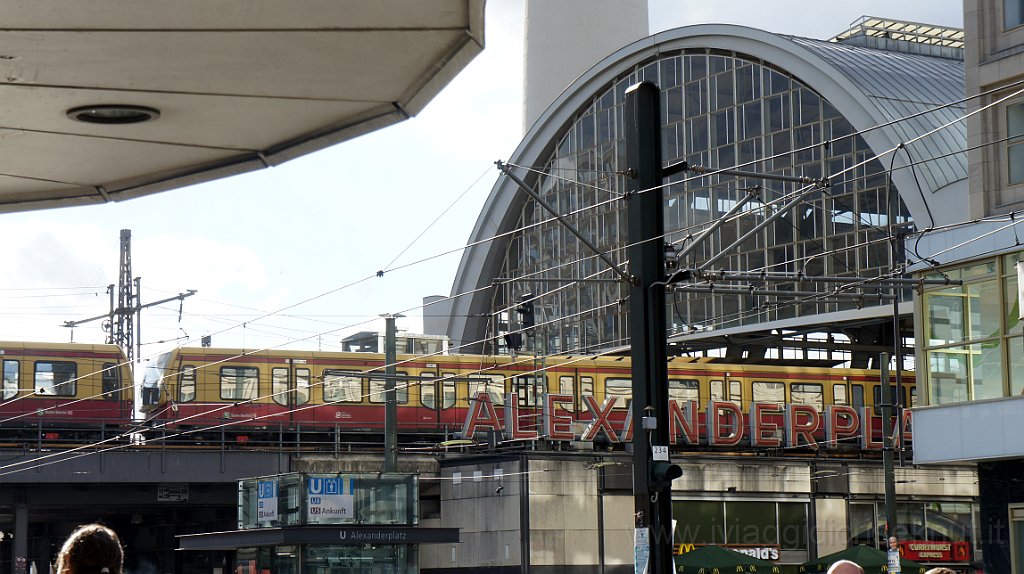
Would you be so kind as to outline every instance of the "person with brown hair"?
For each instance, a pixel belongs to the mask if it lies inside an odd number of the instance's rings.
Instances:
[[[80,527],[70,535],[63,545],[58,555],[56,574],[122,574],[123,566],[123,550],[117,534],[111,529],[99,524],[89,524]]]

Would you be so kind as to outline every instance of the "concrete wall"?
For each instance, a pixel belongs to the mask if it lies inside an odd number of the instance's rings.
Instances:
[[[524,54],[524,134],[560,93],[584,72],[618,49],[648,35],[648,0],[526,0],[526,34]]]
[[[1019,49],[1024,43],[1024,26],[1004,30],[1002,0],[971,0],[964,3],[966,92],[969,97],[1014,82],[1024,77],[1024,53]],[[968,118],[969,184],[971,209],[970,218],[976,218],[1024,208],[1024,184],[1009,185],[1006,160],[1006,144],[984,145],[1006,138],[1006,105],[1024,101],[1024,96],[1019,95]],[[1020,85],[994,94],[968,101],[968,111],[972,111],[1020,90]]]

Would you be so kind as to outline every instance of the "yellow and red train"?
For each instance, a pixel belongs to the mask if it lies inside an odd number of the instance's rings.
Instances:
[[[180,348],[160,356],[143,376],[141,409],[150,423],[172,428],[217,425],[245,428],[279,427],[331,428],[345,432],[382,432],[385,406],[385,362],[382,354],[269,350],[251,352],[238,349]],[[558,409],[584,424],[593,418],[595,405],[607,405],[607,421],[620,427],[626,423],[631,396],[631,368],[628,356],[554,356],[545,358],[465,355],[397,356],[395,385],[398,405],[398,432],[409,434],[452,434],[462,429],[482,392],[500,420],[511,406],[526,426],[539,427],[547,395],[560,395]],[[746,414],[754,403],[809,406],[821,414],[834,405],[849,407],[853,412],[877,414],[883,391],[878,371],[816,367],[724,364],[705,359],[678,358],[668,361],[669,399],[699,409],[702,423],[709,400],[733,404]],[[916,407],[916,392],[912,373],[904,373],[896,402]],[[517,405],[504,404],[513,392]]]
[[[178,348],[145,363],[138,392],[134,392],[130,366],[121,350],[113,345],[0,342],[4,376],[0,397],[0,438],[34,433],[66,439],[64,434],[145,428],[171,430],[226,429],[239,434],[276,430],[320,430],[347,434],[383,432],[385,403],[385,362],[383,354],[275,350],[249,351],[238,349]],[[463,429],[475,403],[488,402],[497,417],[504,419],[508,410],[526,422],[519,427],[539,429],[545,409],[551,410],[550,396],[558,396],[557,411],[582,425],[594,420],[597,405],[610,426],[625,430],[631,396],[631,370],[628,356],[554,356],[546,358],[466,355],[398,356],[395,382],[400,434],[453,437]],[[705,426],[709,402],[730,403],[746,418],[755,404],[802,405],[824,414],[830,406],[870,416],[881,402],[883,388],[877,370],[722,363],[707,359],[675,358],[668,362],[669,398],[678,405],[686,405]],[[917,406],[913,373],[904,373],[896,403]],[[880,425],[876,419],[862,427],[880,433]],[[825,416],[814,435],[824,435]],[[504,404],[514,393],[516,405]]]

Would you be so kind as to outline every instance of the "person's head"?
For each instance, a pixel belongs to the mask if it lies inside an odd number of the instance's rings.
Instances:
[[[865,574],[864,570],[860,566],[853,562],[846,560],[841,560],[832,564],[826,574]]]
[[[64,543],[58,555],[57,566],[57,574],[122,574],[123,562],[123,551],[118,537],[113,530],[98,524],[89,524],[78,528]]]
[[[952,569],[944,567],[937,567],[928,570],[924,574],[957,574]]]
[[[888,545],[890,549],[897,549],[898,547],[898,541],[896,537],[891,535],[888,539]]]

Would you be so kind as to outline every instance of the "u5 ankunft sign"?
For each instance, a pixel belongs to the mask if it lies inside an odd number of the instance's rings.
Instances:
[[[829,405],[822,413],[814,405],[800,404],[752,403],[745,413],[733,402],[709,401],[704,412],[699,412],[696,401],[669,400],[669,426],[670,444],[719,446],[724,447],[743,445],[765,448],[810,446],[830,448],[849,447],[877,450],[882,448],[882,417],[874,416],[871,407],[856,408],[843,405]],[[503,406],[504,418],[500,416],[489,394],[481,392],[471,401],[461,433],[462,438],[471,439],[479,432],[486,430],[500,432],[505,439],[543,439],[555,441],[593,441],[602,434],[609,443],[632,441],[633,421],[631,410],[615,410],[619,397],[609,397],[600,405],[593,396],[583,396],[582,400],[590,415],[581,430],[571,411],[573,396],[561,394],[542,394],[537,398],[541,410],[540,425],[523,423],[537,419],[522,416],[517,393],[508,393]],[[903,410],[898,433],[892,428],[895,444],[910,441],[910,410]],[[528,407],[531,414],[537,409]]]

